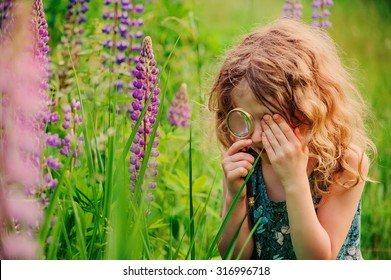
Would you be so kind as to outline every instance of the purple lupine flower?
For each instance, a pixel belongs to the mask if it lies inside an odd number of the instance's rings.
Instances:
[[[61,166],[61,164],[58,158],[54,158],[51,156],[50,155],[47,159],[47,163],[48,167],[53,169],[55,170],[59,170]]]
[[[64,46],[61,53],[62,55],[62,67],[59,68],[59,91],[66,94],[71,94],[71,92],[73,81],[73,67],[77,68],[79,64],[79,54],[81,50],[81,46],[83,41],[83,35],[84,31],[83,24],[86,20],[86,14],[89,10],[88,6],[89,0],[68,0],[67,11],[64,28],[64,35],[61,39],[62,46]],[[71,128],[71,121],[67,120],[62,123],[62,127],[65,129]],[[54,108],[55,110],[59,110],[59,108]]]
[[[132,74],[131,70],[135,62],[133,57],[137,56],[140,51],[138,40],[139,41],[144,37],[140,27],[144,24],[140,16],[144,11],[143,5],[134,3],[138,1],[123,0],[119,1],[112,1],[108,0],[103,3],[107,7],[103,13],[102,17],[106,22],[102,30],[103,34],[111,35],[111,38],[104,40],[103,46],[107,53],[103,55],[103,61],[105,65],[111,65],[111,71],[120,73],[122,71],[128,71]],[[124,92],[128,90],[133,91],[133,86],[131,81],[126,78],[130,75],[119,74],[119,75],[114,84],[114,88],[119,92]]]
[[[49,120],[51,123],[55,123],[59,121],[60,120],[60,116],[59,116],[57,111],[55,111],[51,113],[50,116]]]
[[[46,144],[50,146],[57,147],[59,147],[61,144],[61,140],[58,134],[57,133],[53,135],[49,132],[48,132],[45,137],[46,137]]]
[[[1,129],[0,146],[1,163],[0,174],[1,179],[0,190],[0,203],[1,207],[0,216],[0,259],[34,259],[39,258],[39,246],[35,239],[35,233],[42,218],[42,208],[35,196],[43,174],[39,161],[43,138],[42,112],[45,112],[47,98],[43,95],[44,91],[42,85],[47,78],[42,66],[45,61],[31,45],[39,45],[38,38],[33,36],[35,30],[31,23],[35,14],[28,14],[30,8],[22,1],[13,7],[14,14],[3,17],[8,21],[12,18],[12,24],[0,23],[9,27],[7,36],[1,36],[0,45],[0,69],[7,69],[0,74],[0,93],[1,97],[0,112],[0,125]]]
[[[300,0],[285,0],[285,3],[283,7],[283,17],[286,18],[301,18],[302,16],[302,11],[303,7]]]
[[[189,104],[188,99],[187,84],[183,83],[177,93],[173,101],[172,102],[171,108],[169,114],[169,119],[170,123],[174,126],[180,126],[185,127],[189,126],[189,122],[191,110],[191,108]]]
[[[84,146],[84,138],[82,134],[78,139],[75,133],[76,127],[81,126],[82,122],[82,116],[78,113],[81,109],[81,102],[75,100],[77,99],[72,99],[71,104],[67,104],[63,106],[62,111],[64,116],[64,120],[61,125],[67,134],[64,137],[61,141],[61,147],[59,151],[61,155],[68,157],[71,153],[74,158],[80,156],[80,151],[79,147]]]
[[[159,133],[157,131],[154,139],[151,138],[151,134],[155,124],[160,102],[158,95],[160,94],[160,90],[158,86],[159,80],[157,76],[159,72],[156,66],[152,46],[152,40],[148,35],[143,41],[141,53],[136,68],[136,75],[137,79],[134,82],[133,100],[132,107],[131,118],[133,121],[132,127],[134,130],[134,126],[138,118],[140,117],[144,107],[148,106],[138,130],[133,143],[130,149],[131,153],[129,171],[131,174],[130,178],[131,182],[131,187],[133,190],[138,179],[141,164],[144,159],[147,147],[151,140],[153,142],[148,164],[148,170],[146,176],[149,180],[149,185],[150,189],[156,188],[156,183],[154,182],[152,177],[157,176],[157,163],[155,160],[159,154],[157,150]],[[149,105],[146,104],[150,98]]]
[[[85,15],[89,9],[88,6],[89,0],[69,0],[67,7],[66,22],[69,23],[76,25],[79,24],[86,22],[86,17]]]
[[[332,25],[329,19],[329,18],[331,14],[328,8],[332,7],[333,5],[333,0],[313,0],[312,4],[311,5],[313,9],[312,17],[313,21],[311,25],[315,27],[324,28],[330,28]]]
[[[48,107],[51,103],[49,99],[48,91],[49,65],[49,59],[48,55],[50,51],[48,44],[49,41],[48,26],[43,8],[42,0],[34,0],[32,8],[32,25],[33,33],[36,38],[34,40],[35,43],[34,48],[34,58],[39,62],[42,77],[40,87],[40,93],[41,97],[45,100],[46,104],[46,110],[42,112],[42,128],[49,121],[51,114]]]
[[[48,54],[50,50],[47,44],[49,40],[48,31],[48,25],[45,18],[45,14],[43,9],[42,0],[34,0],[33,5],[33,29],[38,31],[34,33],[37,37],[36,40],[38,43],[36,48],[35,46],[35,55],[41,66],[41,68],[46,78],[41,84],[41,94],[46,97],[47,103],[53,110],[56,110],[56,104],[50,101],[47,94],[48,86],[47,77],[49,77],[48,58]],[[45,176],[51,178],[50,169],[59,170],[61,163],[59,158],[55,158],[51,155],[46,159],[46,164],[48,172]],[[49,131],[45,137],[47,146],[54,147],[60,149],[62,142],[58,134],[51,134]],[[50,112],[49,106],[42,117],[42,125],[48,122],[56,123],[61,119],[57,111]],[[46,189],[53,189],[57,184],[57,179],[52,179],[51,181],[45,180],[44,181]],[[65,122],[61,125],[65,128],[71,127],[70,119],[68,122]],[[71,1],[76,5],[79,1]],[[73,103],[77,103],[73,99]]]
[[[48,185],[48,188],[53,189],[57,186],[58,182],[58,180],[57,179],[53,179],[50,174],[46,174],[44,177],[44,182],[47,187]],[[43,194],[44,195],[46,199],[46,194],[44,193],[42,193],[41,198]]]

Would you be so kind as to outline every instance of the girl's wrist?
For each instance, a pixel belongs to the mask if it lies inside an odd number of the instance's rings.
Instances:
[[[307,176],[304,176],[303,174],[303,176],[292,178],[292,180],[288,180],[285,182],[283,182],[283,185],[286,193],[291,192],[299,192],[310,188],[309,183]]]
[[[228,206],[229,203],[229,206],[233,204],[232,203],[235,201],[237,194],[236,192],[236,194],[232,194],[228,192],[226,196],[225,201]],[[238,204],[246,201],[246,195],[243,191],[239,196],[238,200]]]

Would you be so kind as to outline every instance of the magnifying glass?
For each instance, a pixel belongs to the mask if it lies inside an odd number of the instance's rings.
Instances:
[[[253,133],[254,129],[254,121],[252,115],[240,108],[235,108],[228,113],[226,117],[226,124],[229,132],[236,138],[241,139],[245,139],[249,137]],[[252,186],[251,179],[249,179],[246,186],[247,192],[248,203],[251,208],[249,209],[251,210],[254,203],[254,198]],[[256,157],[256,153],[252,148],[247,149],[245,151],[251,154]]]
[[[229,131],[235,138],[242,139],[248,138],[253,132],[254,128],[254,124],[253,117],[249,113],[245,111],[241,108],[235,108],[228,113],[226,119],[226,124]]]

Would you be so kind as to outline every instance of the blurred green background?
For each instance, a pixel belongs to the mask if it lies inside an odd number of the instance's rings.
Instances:
[[[207,174],[216,174],[213,183],[219,187],[221,179],[219,157],[216,144],[209,132],[208,115],[205,110],[212,80],[218,69],[221,56],[235,43],[240,36],[257,26],[269,23],[282,15],[283,0],[207,0],[160,0],[156,1],[145,1],[144,33],[153,37],[155,53],[158,61],[164,62],[171,51],[175,49],[169,68],[169,84],[161,85],[167,89],[167,102],[172,99],[179,84],[183,82],[187,82],[193,109],[193,149],[209,154],[208,169]],[[378,149],[378,156],[369,173],[379,182],[367,184],[362,201],[362,251],[365,259],[391,259],[391,186],[391,150],[390,146],[391,134],[391,76],[390,72],[391,62],[391,0],[338,0],[330,10],[332,26],[328,31],[340,48],[343,61],[352,71],[364,98],[368,103],[373,112],[373,119],[368,125],[373,139]],[[68,0],[54,1],[46,0],[44,4],[50,30],[51,39],[50,43],[54,53],[60,40]],[[86,28],[86,36],[92,36],[101,26],[102,1],[91,1]],[[311,0],[302,1],[303,7],[303,20],[311,24]],[[194,176],[201,176],[205,170],[204,161],[198,162],[203,157],[194,157]],[[219,228],[217,223],[209,228]],[[220,190],[216,190],[217,196],[222,194]],[[164,82],[167,73],[162,73]],[[175,47],[175,42],[179,38],[179,42]],[[215,215],[220,210],[215,209]]]

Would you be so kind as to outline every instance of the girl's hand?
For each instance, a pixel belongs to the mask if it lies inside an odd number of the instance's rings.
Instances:
[[[254,157],[248,153],[241,151],[245,148],[249,147],[252,142],[249,138],[244,140],[240,140],[236,142],[223,154],[222,165],[225,177],[225,182],[226,194],[233,198],[236,196],[244,182],[244,179],[247,175],[251,169],[254,162]],[[246,189],[245,187],[240,197],[243,198],[246,196]]]
[[[262,136],[262,143],[266,151],[274,171],[281,181],[284,187],[286,188],[296,183],[298,178],[303,175],[307,176],[307,172],[308,156],[309,152],[308,147],[303,145],[303,137],[298,128],[292,129],[281,115],[276,114],[272,116],[268,115],[264,116],[261,122],[263,131]]]

